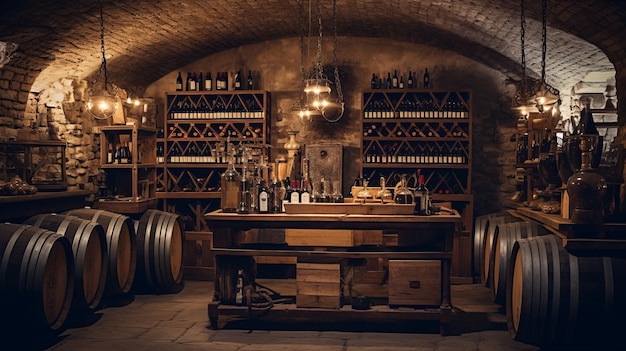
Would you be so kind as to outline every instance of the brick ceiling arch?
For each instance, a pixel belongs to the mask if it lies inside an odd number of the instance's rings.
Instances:
[[[136,0],[132,1],[104,0],[107,69],[117,84],[123,87],[145,86],[174,70],[198,59],[229,48],[275,39],[299,36],[303,25],[301,5],[308,9],[308,0]],[[499,71],[512,79],[520,79],[520,0],[480,0],[466,1],[444,0],[337,0],[337,19],[339,36],[380,37],[450,49]],[[59,78],[84,78],[92,76],[100,66],[100,43],[99,2],[94,0],[4,0],[0,7],[0,41],[20,44],[10,64],[26,71],[42,72],[32,78],[32,90],[37,91]],[[621,1],[606,0],[588,1],[570,1],[548,0],[547,11],[548,33],[546,75],[549,83],[560,88],[572,85],[590,71],[610,70],[624,66],[626,31],[622,24],[626,16],[626,5]],[[527,62],[530,76],[539,77],[541,68],[541,2],[525,0],[527,28],[525,37]],[[332,28],[332,1],[322,0],[322,17],[326,31]],[[317,1],[313,0],[315,14]]]

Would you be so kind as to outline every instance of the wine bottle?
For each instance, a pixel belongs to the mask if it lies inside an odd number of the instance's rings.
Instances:
[[[418,170],[418,184],[416,189],[414,193],[415,197],[415,202],[414,213],[422,215],[430,215],[430,196],[429,191],[425,184],[424,175],[420,175],[420,170]]]
[[[206,77],[205,75],[204,90],[207,91],[211,91],[212,89],[212,79],[211,72],[207,72]]]
[[[269,213],[270,211],[270,193],[269,189],[265,180],[261,180],[259,191],[259,198],[258,203],[259,213]]]
[[[283,198],[281,212],[285,212],[285,205],[286,203],[290,203],[293,190],[291,187],[291,182],[288,176],[285,181],[284,179],[285,194]]]
[[[378,78],[377,78],[375,73],[373,73],[370,85],[371,90],[372,89],[377,89],[378,87]]]
[[[430,76],[428,72],[428,68],[425,68],[425,72],[423,76],[423,88],[425,89],[429,89],[430,87]]]
[[[196,80],[196,90],[198,91],[202,91],[203,89],[203,78],[202,72],[199,72],[199,73]]]
[[[392,80],[390,72],[388,72],[388,74],[386,82],[386,89],[391,89],[392,87]]]
[[[196,74],[195,72],[191,74],[189,80],[189,90],[192,91],[196,91]]]
[[[182,91],[183,89],[183,84],[181,72],[179,70],[178,75],[176,81],[176,91]]]
[[[186,91],[190,91],[191,85],[191,72],[187,72],[186,82],[185,89]]]
[[[234,90],[241,90],[242,87],[241,82],[241,76],[240,71],[237,71],[236,75],[235,73],[234,84]]]
[[[404,85],[405,85],[404,83],[403,76],[401,76],[400,79],[399,83],[398,88],[403,89],[404,89]]]
[[[393,89],[397,89],[399,87],[399,83],[397,74],[397,70],[394,70],[394,74],[392,78],[392,87]]]
[[[254,82],[252,74],[250,69],[247,78],[247,89],[249,90],[253,90],[254,88]]]
[[[306,180],[302,180],[302,184],[300,196],[300,203],[311,203],[311,194],[309,188],[308,180],[304,179]]]
[[[107,164],[112,164],[114,161],[114,156],[113,145],[111,144],[108,145],[107,158]]]
[[[409,71],[407,82],[407,88],[409,89],[413,89],[415,87],[414,84],[414,79],[412,73],[412,71]]]
[[[289,203],[296,204],[300,203],[300,193],[299,180],[291,180],[290,187],[291,185],[291,191]]]

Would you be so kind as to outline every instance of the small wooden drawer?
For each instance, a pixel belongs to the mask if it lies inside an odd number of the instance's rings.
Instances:
[[[432,306],[439,305],[441,301],[441,262],[438,260],[389,260],[389,305],[420,306]]]

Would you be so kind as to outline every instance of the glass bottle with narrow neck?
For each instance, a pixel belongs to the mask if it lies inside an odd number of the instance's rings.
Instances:
[[[235,169],[234,160],[234,155],[228,155],[228,167],[222,175],[221,178],[221,204],[222,212],[231,213],[237,212],[241,199],[240,185],[241,179],[239,172]]]
[[[428,189],[425,184],[424,176],[419,174],[418,179],[418,184],[414,195],[415,201],[414,214],[429,215],[430,213],[430,194]]]

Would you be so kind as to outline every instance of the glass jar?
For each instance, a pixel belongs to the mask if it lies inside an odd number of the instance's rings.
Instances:
[[[394,192],[394,199],[395,203],[400,204],[412,204],[414,199],[414,195],[412,191],[408,188],[407,183],[407,178],[404,173],[401,178],[400,184],[398,189]]]

